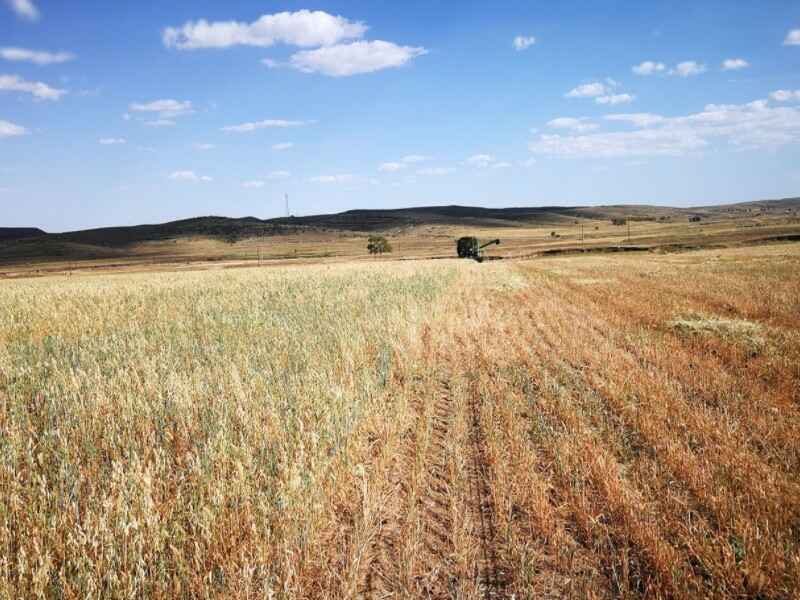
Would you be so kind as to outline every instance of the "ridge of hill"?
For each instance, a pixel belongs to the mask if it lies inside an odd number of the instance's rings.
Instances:
[[[47,234],[46,232],[38,228],[28,227],[0,227],[0,242],[11,241],[42,236]]]

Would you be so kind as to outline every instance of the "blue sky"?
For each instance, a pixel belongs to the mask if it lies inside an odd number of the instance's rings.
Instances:
[[[0,226],[39,226],[51,231],[159,221],[207,214],[270,217],[284,214],[283,193],[289,193],[293,214],[455,203],[495,207],[616,203],[703,204],[800,195],[800,2],[485,2],[405,1],[337,2],[195,1],[110,3],[98,1],[0,0]]]

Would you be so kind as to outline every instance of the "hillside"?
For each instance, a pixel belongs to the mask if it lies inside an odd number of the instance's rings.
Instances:
[[[253,244],[265,244],[256,240],[271,240],[270,247],[282,245],[280,241],[304,236],[313,240],[311,248],[304,248],[305,256],[330,255],[331,240],[342,240],[377,232],[396,237],[415,233],[422,243],[432,237],[451,237],[459,231],[499,230],[496,234],[502,237],[517,236],[530,229],[569,228],[583,222],[596,231],[598,224],[616,219],[664,224],[685,224],[692,218],[699,218],[708,223],[727,221],[739,228],[756,226],[759,220],[779,218],[790,227],[800,215],[800,197],[733,204],[685,208],[639,205],[489,208],[452,205],[378,210],[354,210],[338,213],[262,220],[255,217],[231,218],[219,216],[205,216],[158,224],[101,228],[50,234],[35,228],[0,228],[0,264],[24,264],[28,262],[75,261],[133,258],[164,261],[222,260],[236,256],[243,240]],[[296,245],[291,256],[298,256]]]
[[[36,237],[46,235],[46,232],[38,228],[24,228],[0,227],[0,243],[4,242]]]

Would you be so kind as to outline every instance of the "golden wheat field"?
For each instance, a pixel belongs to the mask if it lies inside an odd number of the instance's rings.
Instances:
[[[43,278],[0,283],[0,598],[796,598],[800,593],[800,243],[670,254],[600,255],[488,262],[441,260]]]

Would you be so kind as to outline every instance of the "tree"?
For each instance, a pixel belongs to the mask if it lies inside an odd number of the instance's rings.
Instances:
[[[367,248],[370,254],[379,254],[392,252],[392,247],[388,240],[383,236],[373,235],[369,236]]]

